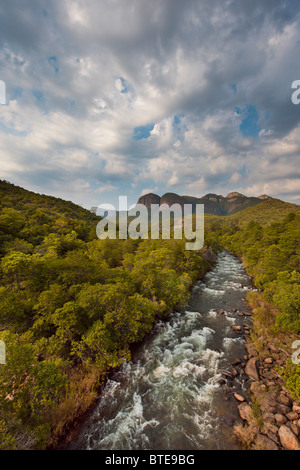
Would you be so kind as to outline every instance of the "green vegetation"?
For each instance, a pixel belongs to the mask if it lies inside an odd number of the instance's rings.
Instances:
[[[202,252],[185,251],[185,240],[98,240],[95,231],[98,217],[70,202],[33,193],[0,180],[0,339],[6,343],[7,363],[0,366],[0,449],[39,449],[55,443],[75,419],[92,404],[108,370],[130,360],[131,346],[145,337],[158,319],[166,318],[171,311],[187,304],[191,285],[210,268],[203,248]],[[206,245],[214,250],[224,247],[241,258],[261,293],[254,293],[252,300],[260,314],[260,321],[276,334],[280,331],[300,332],[299,267],[299,206],[293,206],[276,200],[268,200],[228,217],[206,215]],[[283,372],[288,387],[299,395],[299,368],[289,364]]]
[[[300,216],[290,212],[281,222],[273,222],[264,227],[255,221],[249,222],[245,228],[235,227],[220,236],[220,243],[232,252],[237,254],[242,260],[249,274],[253,277],[256,287],[264,290],[264,298],[281,312],[276,317],[277,324],[287,330],[300,332],[300,234]]]
[[[0,448],[43,448],[53,442],[66,430],[67,426],[93,402],[98,387],[108,370],[130,360],[130,347],[150,332],[155,321],[164,318],[176,307],[184,306],[188,300],[191,286],[209,266],[200,253],[186,251],[184,240],[99,240],[95,238],[97,218],[85,210],[63,201],[34,194],[3,182],[0,186],[2,191],[0,225],[1,276],[0,281],[0,339],[5,342],[7,351],[7,364],[0,366]]]
[[[238,256],[242,261],[260,292],[248,294],[248,300],[254,312],[254,327],[252,337],[257,341],[256,346],[260,347],[259,340],[267,335],[289,338],[291,343],[300,332],[300,207],[294,205],[295,212],[287,212],[291,205],[277,200],[267,200],[255,208],[250,208],[240,213],[240,223],[235,215],[221,221],[211,220],[209,226],[211,230],[217,235],[219,244]],[[288,388],[294,397],[300,398],[300,368],[291,363],[287,363],[286,368],[280,371]]]

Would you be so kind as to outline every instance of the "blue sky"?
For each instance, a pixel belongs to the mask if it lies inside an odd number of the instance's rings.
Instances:
[[[266,194],[299,204],[300,107],[291,103],[291,83],[300,78],[299,48],[300,4],[299,0],[223,0],[150,0],[65,0],[27,0],[6,2],[0,0],[0,79],[6,83],[7,104],[0,106],[0,177],[31,190],[64,198],[89,208],[104,203],[117,204],[119,195],[127,195],[130,205],[142,194],[173,192],[198,196],[213,192],[225,195],[232,191],[238,191],[250,196]]]

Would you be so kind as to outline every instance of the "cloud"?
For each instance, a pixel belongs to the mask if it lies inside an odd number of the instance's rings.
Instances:
[[[256,195],[268,192],[292,201],[298,201],[299,193],[297,187],[300,150],[300,107],[291,103],[291,83],[300,77],[298,61],[298,39],[300,23],[300,5],[298,0],[279,2],[268,0],[238,1],[182,0],[131,0],[125,4],[119,0],[38,0],[24,1],[21,10],[16,0],[0,4],[0,54],[1,80],[5,80],[7,91],[7,106],[0,106],[0,152],[2,177],[31,189],[65,197],[88,207],[98,205],[98,197],[126,194],[135,202],[145,188],[154,188],[160,194],[169,190],[183,194],[202,195],[206,192],[227,193],[233,190]]]

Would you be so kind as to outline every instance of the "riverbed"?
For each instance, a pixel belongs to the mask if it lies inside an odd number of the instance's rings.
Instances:
[[[234,331],[231,326],[242,326],[251,322],[250,317],[241,313],[248,313],[245,299],[247,291],[253,288],[251,279],[245,271],[241,262],[234,256],[225,251],[219,254],[215,266],[193,288],[189,303],[183,310],[172,312],[167,321],[158,322],[152,332],[135,351],[131,362],[125,364],[117,371],[111,374],[101,394],[101,399],[97,405],[81,424],[80,428],[67,449],[159,450],[239,449],[233,434],[233,425],[239,421],[239,417],[234,392],[247,396],[247,380],[238,364],[246,353],[243,334]],[[232,361],[237,372],[233,380],[229,380],[221,373],[232,372]]]

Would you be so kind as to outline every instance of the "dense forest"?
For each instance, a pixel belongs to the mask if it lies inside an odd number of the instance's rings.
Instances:
[[[96,236],[97,217],[72,203],[48,196],[38,195],[1,180],[0,185],[1,204],[0,223],[0,340],[4,341],[7,349],[7,363],[0,366],[0,449],[42,449],[55,443],[76,417],[80,416],[94,400],[99,386],[110,369],[130,360],[132,345],[149,333],[157,320],[166,318],[173,309],[183,307],[188,302],[191,286],[212,266],[206,251],[225,248],[241,258],[248,272],[261,292],[252,294],[262,296],[264,303],[277,312],[274,318],[274,334],[283,331],[300,333],[300,287],[299,258],[300,207],[272,199],[261,202],[258,206],[228,217],[206,216],[205,231],[205,245],[200,252],[185,251],[185,240],[99,240]],[[287,384],[296,396],[300,395],[300,367],[289,362],[285,375]],[[258,299],[253,296],[248,300],[254,304]]]

